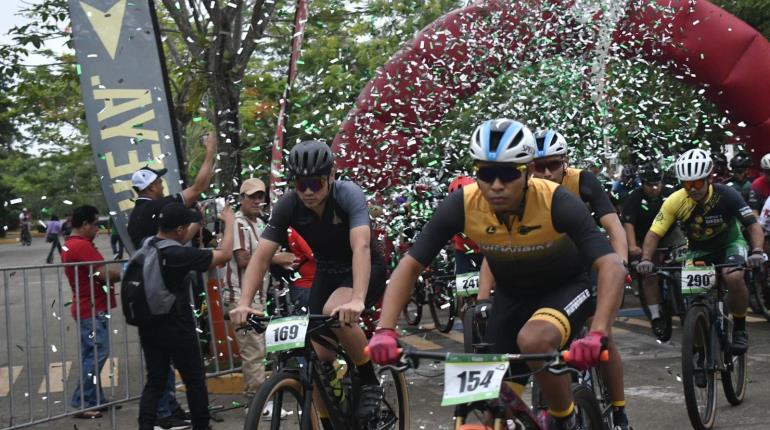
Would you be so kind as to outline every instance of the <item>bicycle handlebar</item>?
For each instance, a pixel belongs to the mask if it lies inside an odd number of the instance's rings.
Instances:
[[[546,367],[556,367],[570,364],[570,352],[567,350],[559,352],[555,351],[550,353],[521,354],[501,354],[506,361],[513,362],[542,361],[548,361],[552,362]],[[440,352],[420,351],[409,348],[398,348],[399,356],[406,358],[427,359],[445,361],[450,353],[448,352]],[[609,360],[609,350],[603,349],[600,355],[600,362],[605,362]],[[368,357],[370,350],[368,345],[364,351]],[[479,354],[452,354],[455,355],[462,355],[475,356]]]

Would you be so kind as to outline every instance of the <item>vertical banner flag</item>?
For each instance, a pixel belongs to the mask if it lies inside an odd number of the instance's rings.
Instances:
[[[124,244],[133,252],[133,247],[127,232],[128,216],[134,205],[131,178],[133,172],[146,165],[154,169],[168,168],[168,172],[163,178],[165,194],[181,192],[180,169],[177,153],[177,138],[173,121],[170,97],[165,80],[165,64],[152,0],[69,0],[73,36],[91,146],[104,197]]]
[[[303,39],[305,24],[307,20],[307,0],[297,0],[294,22],[290,60],[286,87],[280,100],[280,108],[276,130],[273,144],[272,155],[270,185],[271,199],[274,200],[278,197],[276,193],[277,187],[283,184],[283,163],[284,133],[286,121],[286,112],[288,108],[291,89],[296,75],[296,69],[301,51],[301,46]]]

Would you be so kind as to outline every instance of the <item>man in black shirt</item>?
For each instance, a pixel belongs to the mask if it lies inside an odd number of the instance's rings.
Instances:
[[[629,256],[631,260],[638,260],[642,254],[641,246],[647,233],[651,226],[654,219],[667,197],[674,191],[674,187],[670,185],[663,185],[663,171],[654,163],[648,163],[640,167],[638,174],[642,182],[642,186],[631,193],[627,199],[621,216],[629,245]],[[660,317],[660,298],[657,275],[648,275],[644,280],[642,292],[648,306],[653,332],[657,338],[663,341],[668,341],[664,337],[664,322]],[[679,228],[672,228],[662,246],[666,247],[687,244]],[[656,261],[664,256],[656,254]]]
[[[189,207],[197,201],[201,193],[208,188],[212,175],[217,146],[217,139],[215,134],[211,133],[205,139],[206,155],[194,183],[179,194],[171,196],[164,196],[164,188],[162,178],[168,169],[154,170],[146,166],[132,174],[132,186],[138,196],[135,202],[135,206],[130,215],[127,228],[132,242],[126,246],[132,251],[140,248],[144,239],[155,235],[158,231],[158,219],[162,208],[170,203],[177,202]],[[173,369],[168,369],[167,390],[160,402],[158,412],[159,426],[164,429],[180,429],[190,417],[179,405],[175,398],[175,385]],[[194,236],[197,228],[187,229],[191,237],[184,238],[186,243]]]
[[[161,249],[159,257],[162,277],[166,288],[177,297],[169,314],[155,316],[152,322],[139,327],[139,338],[144,353],[147,370],[147,381],[141,396],[139,412],[139,430],[154,429],[158,404],[166,389],[168,370],[171,363],[179,370],[187,390],[187,398],[191,413],[193,430],[207,429],[209,423],[208,400],[203,363],[190,301],[191,271],[203,272],[229,261],[232,255],[234,215],[229,207],[221,212],[220,217],[226,226],[219,251],[202,250],[184,245],[190,236],[191,225],[200,221],[200,214],[179,203],[170,203],[161,209],[159,217],[159,231],[152,241],[167,240],[177,241],[179,245]]]
[[[171,196],[164,196],[164,189],[161,177],[166,173],[167,169],[154,170],[146,166],[135,172],[132,177],[132,186],[138,196],[135,202],[135,206],[130,215],[128,225],[128,230],[134,250],[139,249],[144,238],[155,235],[158,230],[158,216],[162,207],[171,202],[179,202],[190,208],[198,200],[201,194],[208,189],[212,175],[217,146],[217,139],[215,134],[209,133],[205,139],[206,155],[194,182],[190,187],[184,189],[181,193]]]

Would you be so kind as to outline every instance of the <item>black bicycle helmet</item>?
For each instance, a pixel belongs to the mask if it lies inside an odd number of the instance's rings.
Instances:
[[[638,173],[639,179],[643,182],[659,182],[662,180],[663,174],[662,170],[658,167],[656,163],[650,162],[643,165],[639,168]]]
[[[752,162],[751,158],[749,154],[741,151],[736,153],[730,162],[730,169],[743,168],[748,168],[752,167]]]
[[[322,176],[330,174],[334,163],[334,158],[331,149],[325,142],[317,140],[301,141],[294,146],[290,152],[287,165],[291,174],[295,177],[301,177]]]

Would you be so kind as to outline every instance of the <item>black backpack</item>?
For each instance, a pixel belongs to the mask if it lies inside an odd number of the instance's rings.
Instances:
[[[180,246],[178,242],[167,240],[158,240],[154,237],[146,239],[142,247],[130,259],[121,281],[121,301],[123,312],[128,325],[141,326],[154,322],[156,316],[168,314],[175,301],[175,296],[168,290],[163,282],[160,270],[160,263],[158,257],[161,249],[173,246]],[[149,296],[153,300],[152,307],[148,301]],[[148,290],[146,280],[152,282]],[[148,266],[145,271],[145,262]]]

